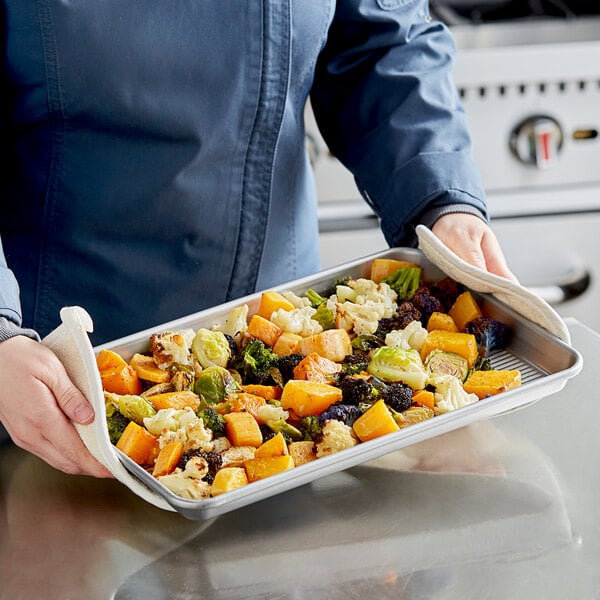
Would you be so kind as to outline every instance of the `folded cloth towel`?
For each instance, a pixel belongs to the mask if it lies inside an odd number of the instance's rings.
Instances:
[[[547,330],[560,340],[570,345],[571,341],[568,329],[562,318],[546,301],[523,286],[507,279],[490,273],[467,263],[448,248],[424,225],[417,225],[416,230],[419,249],[425,254],[427,258],[449,276],[475,291],[491,294],[511,307],[514,311]]]
[[[63,323],[43,339],[42,343],[51,349],[61,361],[71,379],[91,403],[95,413],[95,420],[89,425],[74,424],[85,445],[95,458],[107,468],[117,479],[128,487],[136,494],[157,507],[168,510],[175,511],[166,501],[143,484],[128,472],[118,458],[117,453],[108,436],[106,425],[106,413],[103,392],[94,352],[88,335],[93,329],[92,319],[86,311],[80,307],[62,307],[60,314]]]

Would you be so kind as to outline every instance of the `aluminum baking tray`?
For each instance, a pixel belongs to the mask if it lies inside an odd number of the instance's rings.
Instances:
[[[379,457],[391,452],[475,422],[523,407],[561,390],[569,379],[582,369],[582,357],[576,350],[541,327],[519,314],[509,306],[492,295],[472,291],[478,299],[484,313],[511,326],[513,333],[510,345],[504,350],[491,353],[491,361],[493,368],[521,370],[522,386],[395,432],[258,481],[216,497],[204,500],[186,500],[171,492],[143,469],[114,448],[125,468],[151,490],[164,499],[172,509],[192,520],[202,520],[214,517]],[[425,257],[420,250],[395,248],[272,288],[278,291],[290,290],[300,295],[311,287],[321,293],[330,288],[334,282],[343,277],[369,277],[372,260],[381,257],[412,261],[420,265],[427,280],[441,279],[445,274]],[[248,304],[251,314],[256,311],[260,298],[260,292],[252,295],[148,329],[101,346],[116,351],[127,359],[135,353],[147,351],[149,335],[165,330],[207,327],[223,322],[233,308],[244,303]]]

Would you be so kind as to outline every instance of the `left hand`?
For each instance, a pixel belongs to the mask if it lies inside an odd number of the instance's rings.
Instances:
[[[432,232],[451,250],[461,258],[470,264],[496,275],[500,276],[515,282],[519,282],[508,267],[500,245],[492,229],[480,218],[474,215],[465,213],[452,213],[440,217],[432,227]]]

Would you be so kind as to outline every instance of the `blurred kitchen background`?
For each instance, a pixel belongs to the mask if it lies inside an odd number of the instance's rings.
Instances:
[[[510,266],[521,282],[547,299],[564,316],[573,316],[600,332],[600,1],[583,0],[431,0],[432,16],[448,24],[455,37],[458,50],[455,78],[469,121],[474,145],[474,155],[483,175],[494,229],[505,251]],[[329,267],[388,248],[372,212],[359,195],[350,173],[330,155],[307,109],[307,136],[315,170],[318,190],[323,267]]]

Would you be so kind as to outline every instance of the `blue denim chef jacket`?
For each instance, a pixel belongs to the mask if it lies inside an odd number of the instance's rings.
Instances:
[[[95,323],[95,343],[113,339],[318,270],[318,238],[315,189],[304,141],[303,108],[310,93],[320,127],[330,148],[354,174],[361,192],[380,217],[382,229],[390,245],[405,244],[411,224],[425,208],[437,202],[463,203],[485,211],[481,183],[469,156],[470,142],[450,73],[454,52],[453,42],[443,25],[430,21],[426,0],[101,0],[4,0],[2,7],[2,175],[0,183],[0,230],[6,262],[0,262],[0,315],[45,334],[58,324],[60,307],[77,304],[87,308]]]

